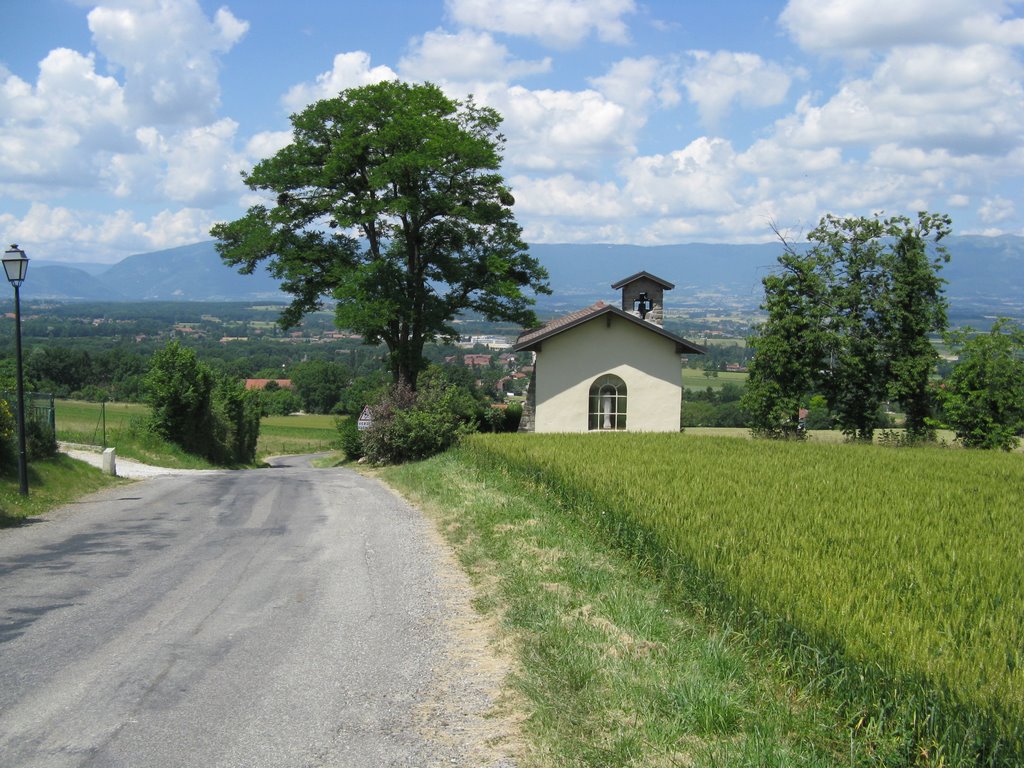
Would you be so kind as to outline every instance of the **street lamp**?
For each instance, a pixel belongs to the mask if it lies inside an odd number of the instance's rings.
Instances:
[[[15,320],[17,397],[17,419],[19,450],[19,491],[22,496],[26,496],[28,491],[24,406],[20,302],[20,288],[26,278],[29,258],[16,244],[12,244],[3,256],[3,265],[7,278],[14,288],[15,302]]]

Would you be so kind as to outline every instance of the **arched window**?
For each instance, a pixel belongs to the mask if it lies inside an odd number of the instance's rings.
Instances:
[[[627,389],[625,383],[617,376],[608,374],[598,378],[591,386],[589,394],[589,430],[626,430],[626,421]]]

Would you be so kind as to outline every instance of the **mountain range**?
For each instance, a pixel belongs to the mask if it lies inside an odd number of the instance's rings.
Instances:
[[[539,298],[539,309],[578,308],[597,299],[615,300],[610,284],[643,270],[675,283],[676,289],[665,296],[667,306],[712,308],[755,309],[762,300],[761,278],[775,268],[781,245],[769,244],[688,244],[657,246],[557,244],[534,244],[529,250],[549,271],[552,296]],[[88,301],[288,301],[289,297],[280,291],[279,283],[262,268],[252,275],[241,275],[221,261],[211,241],[131,256],[113,265],[76,265],[33,260],[21,295],[27,300]],[[944,241],[952,257],[941,271],[953,313],[1024,317],[1024,236],[953,236]]]

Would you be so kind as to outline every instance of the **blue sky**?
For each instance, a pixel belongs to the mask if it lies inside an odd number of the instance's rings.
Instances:
[[[206,240],[212,223],[238,217],[259,198],[241,184],[239,173],[288,142],[289,114],[343,89],[389,78],[436,82],[458,99],[470,94],[503,113],[508,140],[503,171],[517,198],[516,213],[529,243],[594,242],[647,244],[772,241],[772,223],[798,239],[825,214],[947,212],[958,234],[1024,234],[1024,21],[1021,3],[998,0],[771,0],[711,3],[662,0],[294,0],[288,4],[271,0],[12,0],[0,6],[5,42],[0,55],[0,238],[21,244],[32,259],[111,263],[128,255]]]

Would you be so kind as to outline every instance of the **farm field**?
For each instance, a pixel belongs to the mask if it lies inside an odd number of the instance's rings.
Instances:
[[[82,401],[58,400],[56,404],[56,424],[58,437],[60,441],[102,446],[104,438],[103,426],[105,418],[106,430],[106,444],[117,448],[120,455],[144,460],[151,458],[132,450],[138,436],[136,427],[149,413],[148,407],[141,404],[105,403],[105,417],[100,404]],[[337,442],[336,416],[307,414],[305,415],[264,417],[261,421],[260,437],[257,447],[257,456],[264,457],[279,454],[310,453],[330,450]]]
[[[795,444],[676,435],[621,435],[480,435],[468,440],[459,455],[464,462],[549,490],[571,513],[587,520],[656,571],[681,600],[700,604],[729,624],[735,624],[776,646],[788,666],[841,699],[854,738],[896,739],[904,744],[906,762],[933,765],[1020,765],[1024,755],[1024,534],[1018,524],[1020,498],[1024,498],[1024,466],[1020,455],[937,449],[888,449],[859,445]]]
[[[283,454],[309,453],[327,451],[337,446],[339,433],[336,425],[337,417],[332,415],[305,414],[306,415],[270,416],[262,418],[257,452],[260,457]]]
[[[684,389],[704,390],[710,387],[718,391],[727,383],[735,383],[741,385],[746,384],[748,373],[723,371],[712,377],[706,377],[702,369],[684,368],[682,374],[682,382]]]

